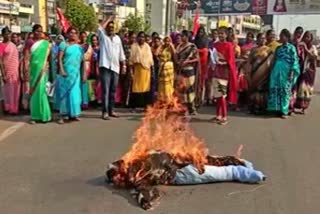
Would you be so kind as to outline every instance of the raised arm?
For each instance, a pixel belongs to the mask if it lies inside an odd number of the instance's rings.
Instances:
[[[114,20],[114,16],[109,16],[108,19],[104,20],[100,25],[101,28],[104,29],[106,28],[109,22]]]

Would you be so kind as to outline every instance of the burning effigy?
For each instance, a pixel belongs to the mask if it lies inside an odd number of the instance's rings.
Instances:
[[[130,150],[120,159],[109,165],[106,172],[107,182],[117,187],[131,190],[131,194],[137,199],[137,203],[145,210],[151,209],[159,201],[160,193],[156,186],[159,185],[180,185],[203,184],[216,182],[233,181],[247,183],[258,183],[266,179],[265,175],[261,172],[254,169],[252,163],[240,158],[242,147],[241,145],[234,156],[216,156],[210,155],[204,141],[194,135],[189,124],[182,115],[185,110],[183,106],[175,99],[171,104],[157,102],[154,106],[148,108],[140,126],[136,131],[133,138],[133,144]]]

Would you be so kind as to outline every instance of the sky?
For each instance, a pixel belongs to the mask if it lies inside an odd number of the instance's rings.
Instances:
[[[318,15],[275,15],[274,20],[274,26],[275,30],[279,32],[282,29],[286,28],[292,32],[298,26],[302,26],[306,30],[318,30],[317,35],[320,35],[320,14]]]

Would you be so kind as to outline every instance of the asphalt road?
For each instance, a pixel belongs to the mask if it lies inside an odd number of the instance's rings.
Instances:
[[[145,213],[135,203],[126,192],[117,190],[104,184],[104,174],[108,163],[114,161],[128,150],[133,132],[138,126],[141,116],[124,113],[119,120],[105,121],[98,119],[99,112],[87,112],[80,123],[67,124],[60,126],[54,123],[33,126],[16,122],[26,120],[26,118],[9,118],[0,121],[0,130],[2,134],[0,140],[0,213],[7,214],[128,214]],[[162,197],[160,205],[151,213],[164,214],[205,214],[209,213],[220,214],[230,214],[234,213],[245,214],[318,214],[320,206],[320,190],[319,186],[320,174],[320,157],[319,134],[320,114],[318,110],[320,106],[320,96],[313,99],[311,111],[305,116],[296,116],[286,120],[263,117],[251,117],[243,113],[235,114],[230,118],[230,123],[224,127],[217,126],[206,121],[214,113],[213,109],[203,109],[202,114],[192,121],[195,133],[205,139],[212,154],[233,154],[240,143],[245,145],[243,156],[254,163],[257,169],[262,170],[268,176],[268,180],[260,185],[248,185],[233,183],[225,183],[193,186],[173,187],[169,186],[161,187]],[[8,131],[3,131],[10,126],[14,127]]]

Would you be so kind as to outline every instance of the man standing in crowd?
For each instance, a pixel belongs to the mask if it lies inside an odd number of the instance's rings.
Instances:
[[[115,102],[115,95],[118,82],[119,78],[120,68],[120,63],[125,67],[125,56],[122,44],[121,38],[115,34],[114,29],[114,22],[110,19],[100,25],[98,30],[100,49],[99,65],[101,85],[102,89],[102,120],[109,120],[109,117],[113,117],[117,118],[118,116],[113,110]],[[122,68],[122,71],[125,71],[125,68]]]

